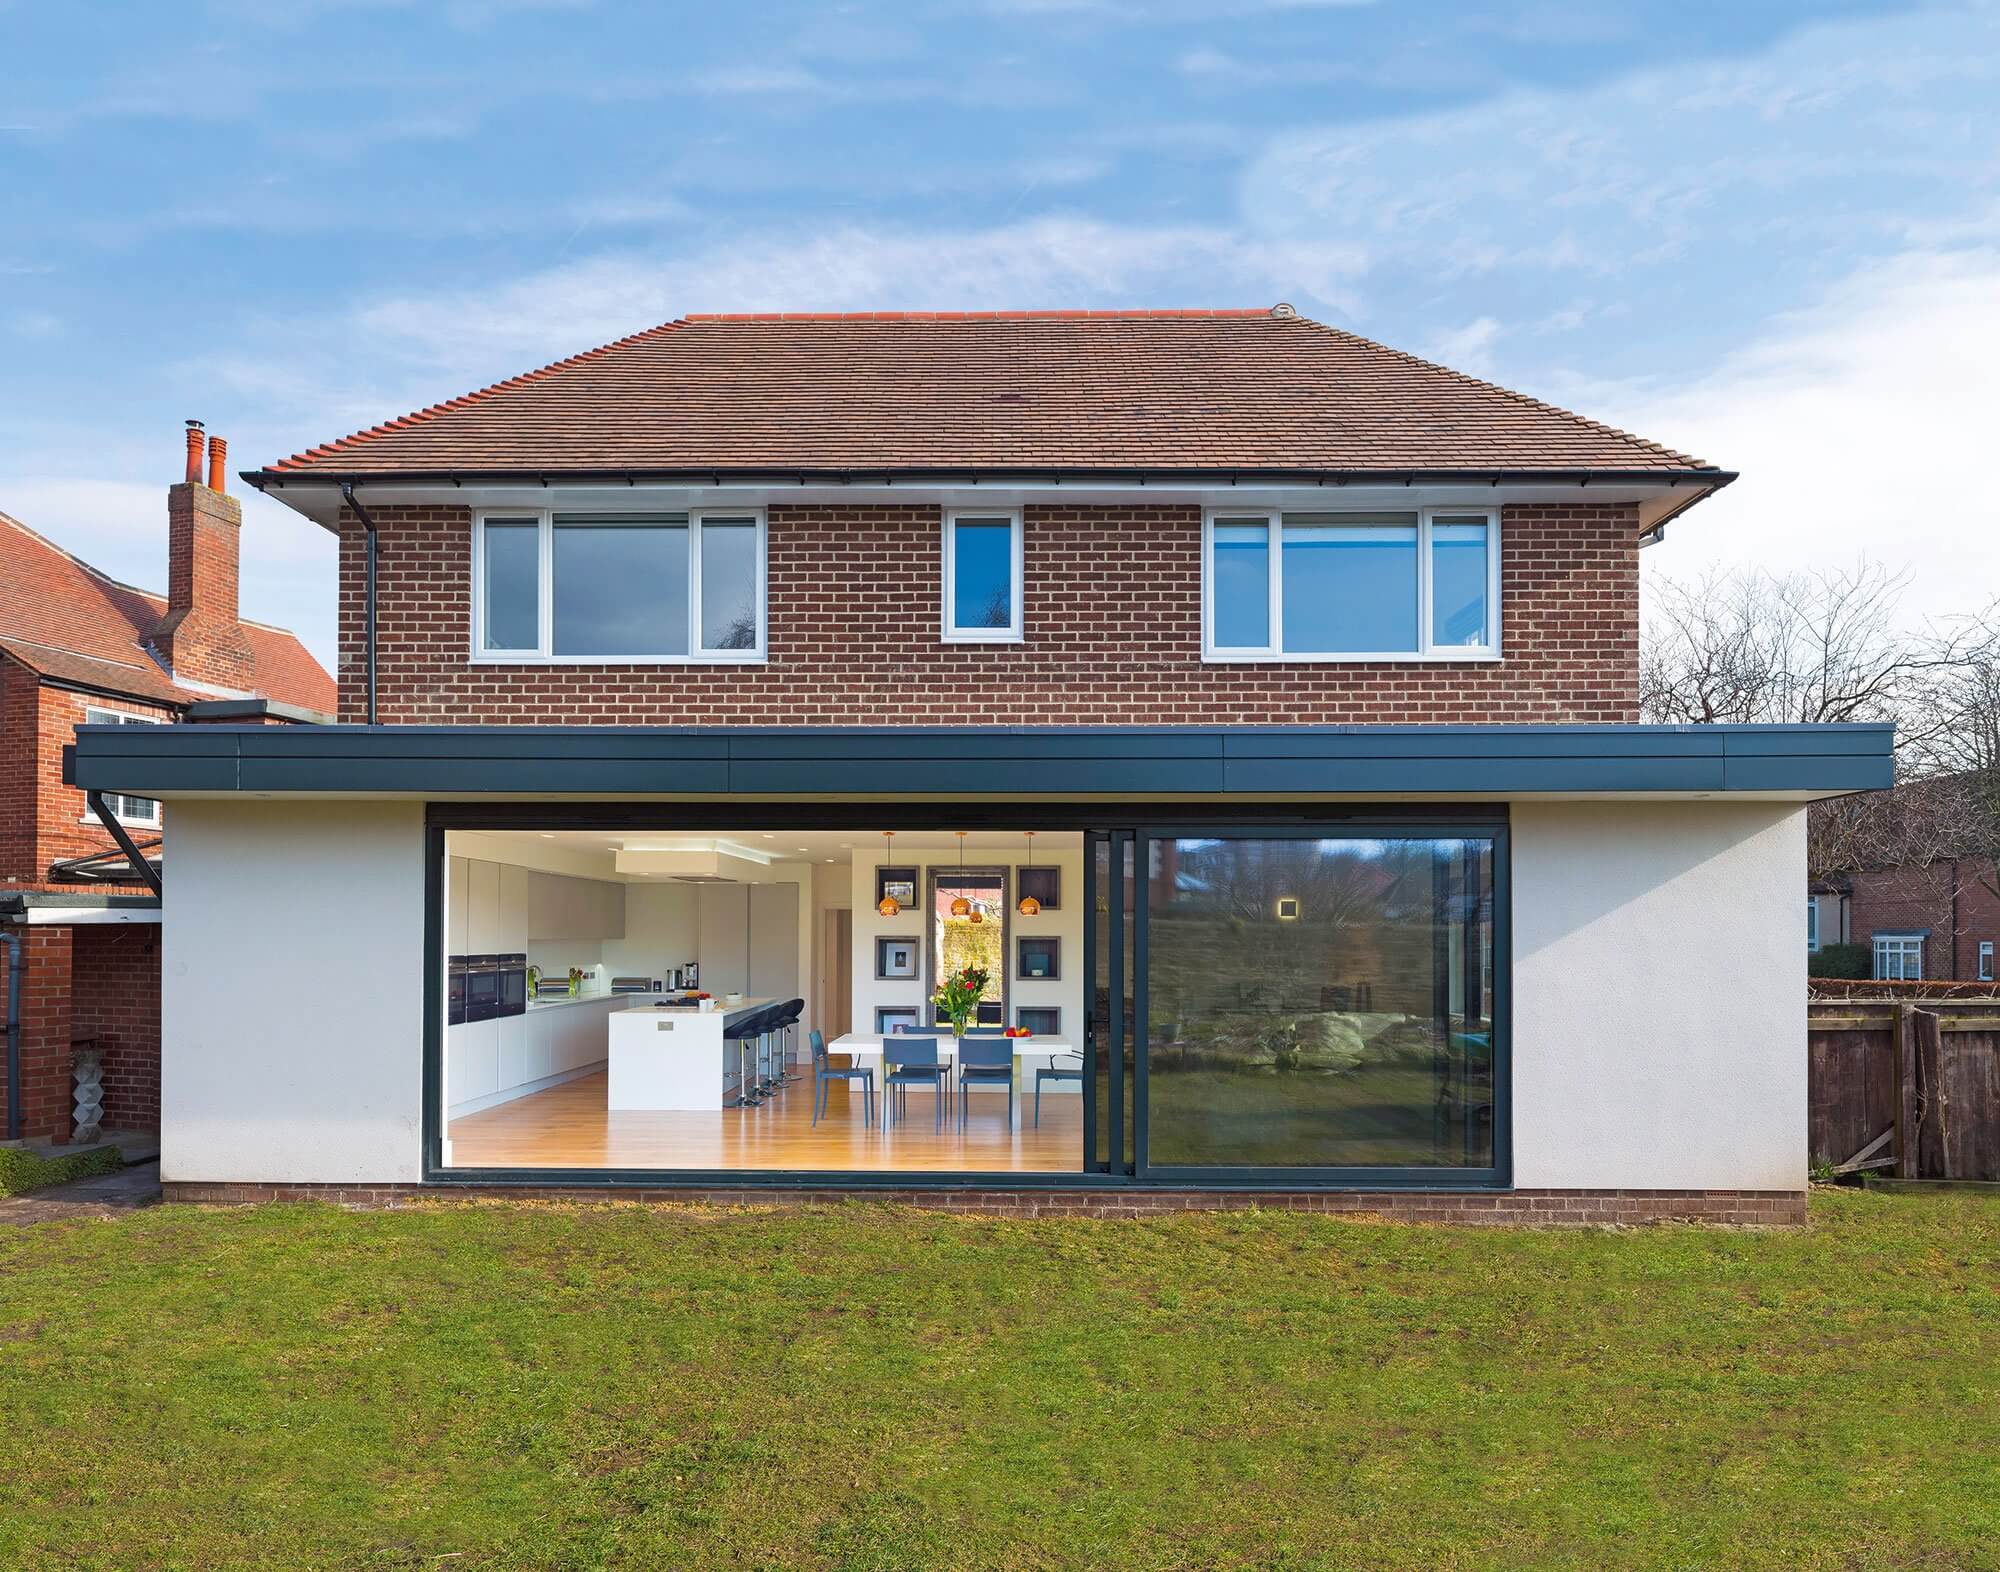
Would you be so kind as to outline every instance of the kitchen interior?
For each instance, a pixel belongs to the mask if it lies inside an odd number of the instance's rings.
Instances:
[[[1083,1005],[1080,833],[781,831],[685,834],[562,829],[448,832],[445,877],[444,1165],[465,1168],[1074,1170],[1081,1165],[1081,1074]],[[973,956],[992,976],[974,1023],[988,1036],[1010,1031],[1012,1072],[958,1070],[951,1032],[928,1007],[937,974]],[[904,1090],[886,1108],[885,1038],[934,1030],[947,1068],[935,1083]],[[817,1030],[829,1051],[815,1063],[809,1034]]]

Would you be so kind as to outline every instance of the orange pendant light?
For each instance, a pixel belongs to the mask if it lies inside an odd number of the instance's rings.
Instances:
[[[1030,917],[1039,915],[1041,911],[1041,904],[1037,898],[1031,894],[1023,894],[1016,907],[1020,915]],[[1032,842],[1036,832],[1023,832],[1028,844],[1028,869],[1032,871]]]
[[[970,901],[962,894],[952,900],[950,910],[952,915],[963,918],[969,916],[975,921],[981,920],[974,910]],[[960,831],[956,833],[960,842],[960,857],[961,883],[964,875],[964,843],[967,832]]]
[[[900,904],[893,895],[884,892],[877,906],[877,912],[886,919],[896,917],[901,912]],[[885,848],[885,864],[891,853],[891,841],[894,832],[884,832]]]

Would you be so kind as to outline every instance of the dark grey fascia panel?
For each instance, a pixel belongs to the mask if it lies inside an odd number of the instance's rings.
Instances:
[[[1885,726],[1677,727],[1552,725],[1475,727],[904,728],[266,727],[81,727],[72,760],[75,785],[147,796],[180,792],[363,793],[410,795],[777,796],[1346,794],[1487,796],[1524,793],[1705,792],[1835,793],[1888,787],[1892,777],[1893,729]]]

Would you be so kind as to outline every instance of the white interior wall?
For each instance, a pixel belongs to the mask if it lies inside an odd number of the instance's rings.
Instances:
[[[1805,809],[1796,803],[1694,802],[1523,802],[1513,806],[1513,1096],[1516,1186],[1799,1190],[1806,1184],[1805,918]]]
[[[1060,1007],[1062,1034],[1080,1042],[1083,1018],[1082,942],[1084,929],[1082,836],[1039,835],[1032,861],[1037,867],[1061,867],[1061,908],[1030,919],[1010,911],[1008,941],[1007,1024],[1013,1025],[1015,1008],[1022,1005]],[[873,1032],[877,1006],[922,1004],[926,997],[923,981],[878,981],[875,976],[875,942],[879,936],[914,935],[926,946],[931,942],[926,912],[906,910],[894,918],[883,918],[876,910],[875,881],[878,866],[917,866],[919,907],[925,898],[930,868],[953,870],[959,866],[958,850],[922,849],[898,843],[892,855],[870,854],[857,846],[850,884],[853,911],[852,990],[852,1030]],[[1059,936],[1061,977],[1053,981],[1015,981],[1015,940],[1023,934]],[[968,868],[1008,867],[1010,908],[1019,897],[1012,872],[1028,859],[1020,855],[981,851],[964,859]]]
[[[174,864],[163,899],[162,1032],[162,1177],[168,1181],[409,1182],[421,1178],[423,968],[423,804],[264,801],[232,799],[175,801],[172,808]]]

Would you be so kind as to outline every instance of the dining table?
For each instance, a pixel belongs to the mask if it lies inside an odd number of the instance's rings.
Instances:
[[[1013,1050],[1016,1089],[1015,1118],[1018,1127],[1033,1097],[1035,1070],[1047,1066],[1056,1056],[1069,1055],[1073,1061],[1081,1055],[1081,1048],[1064,1035],[1038,1034],[1028,1037],[1002,1038]],[[849,1032],[827,1043],[829,1054],[846,1054],[855,1067],[873,1069],[877,1087],[885,1085],[882,1073],[884,1034]],[[935,1036],[941,1061],[951,1072],[956,1070],[956,1041],[949,1030],[942,1028],[934,1033],[903,1033],[896,1036],[918,1038]],[[1044,1088],[1044,1096],[1081,1094],[1080,1081],[1052,1082]]]

